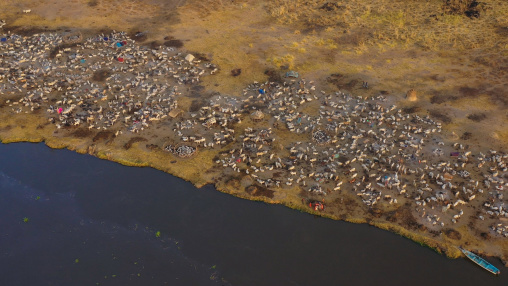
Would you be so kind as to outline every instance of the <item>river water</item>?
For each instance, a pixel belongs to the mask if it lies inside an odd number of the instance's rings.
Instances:
[[[316,217],[280,206],[243,200],[219,192],[209,186],[199,189],[182,180],[154,169],[130,167],[65,150],[53,150],[42,144],[17,143],[13,144],[0,144],[0,286],[43,285],[371,285],[375,283],[386,285],[508,285],[508,272],[498,259],[488,259],[502,271],[499,277],[494,276],[465,259],[450,260],[403,237],[365,225],[358,225]]]

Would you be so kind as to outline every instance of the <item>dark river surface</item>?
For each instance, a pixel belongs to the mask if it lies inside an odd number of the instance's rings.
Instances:
[[[488,259],[502,271],[498,278],[465,259],[451,260],[400,236],[365,225],[358,225],[316,217],[281,206],[243,200],[219,192],[209,186],[197,189],[189,183],[170,175],[153,169],[128,167],[66,150],[53,150],[43,144],[17,143],[13,144],[0,144],[0,286],[45,285],[504,285],[508,285],[508,270],[496,259]]]

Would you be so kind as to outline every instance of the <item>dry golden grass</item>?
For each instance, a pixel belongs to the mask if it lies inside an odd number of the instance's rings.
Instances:
[[[357,46],[393,45],[395,43],[402,45],[418,45],[426,49],[433,50],[447,48],[462,50],[481,48],[487,50],[503,51],[508,43],[507,37],[498,36],[498,29],[507,25],[508,2],[495,0],[483,1],[485,6],[480,13],[480,17],[471,19],[460,13],[451,13],[449,6],[441,0],[419,1],[395,1],[377,0],[369,1],[359,0],[337,1],[331,2],[324,0],[307,1],[303,0],[275,0],[268,3],[267,8],[270,15],[281,24],[293,25],[297,29],[336,29],[336,40],[341,44],[351,44]],[[458,8],[453,10],[464,11],[461,3]]]
[[[197,11],[203,16],[207,16],[215,12],[224,10],[230,8],[234,6],[239,7],[245,7],[247,0],[239,0],[235,1],[227,0],[189,0],[186,6],[190,9]]]

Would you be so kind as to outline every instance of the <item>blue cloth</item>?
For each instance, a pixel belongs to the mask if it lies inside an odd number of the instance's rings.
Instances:
[[[2,42],[6,42],[7,40],[7,38],[1,38],[0,42],[1,41]]]
[[[108,37],[104,37],[104,39],[103,37],[104,41],[108,41]]]
[[[117,43],[116,44],[117,47],[121,47],[124,45],[120,42],[119,42]]]
[[[259,89],[259,93],[261,94],[265,94],[265,90],[263,89]]]
[[[86,60],[85,59],[81,59],[80,61],[81,63],[85,63]]]

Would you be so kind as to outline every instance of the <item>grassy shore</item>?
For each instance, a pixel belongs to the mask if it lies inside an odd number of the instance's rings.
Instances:
[[[0,139],[4,144],[18,142],[43,142],[51,148],[60,149],[65,148],[84,154],[90,154],[99,158],[116,162],[126,166],[145,167],[151,167],[179,177],[192,183],[197,187],[201,187],[207,184],[214,184],[217,190],[242,198],[274,204],[281,204],[293,209],[336,220],[343,220],[353,223],[367,223],[376,227],[401,235],[451,258],[460,257],[460,252],[455,246],[458,242],[441,235],[437,238],[424,231],[407,229],[395,223],[388,222],[384,219],[378,219],[367,214],[360,212],[337,215],[332,213],[324,213],[310,209],[307,205],[302,204],[298,188],[291,191],[284,190],[284,196],[276,195],[272,198],[265,196],[257,196],[247,193],[242,186],[232,184],[227,181],[217,179],[222,173],[218,170],[214,171],[212,166],[203,165],[203,162],[210,161],[215,152],[202,152],[190,159],[179,159],[162,151],[154,151],[148,152],[135,143],[128,151],[123,148],[124,141],[107,145],[102,143],[93,144],[91,138],[78,138],[57,134],[66,132],[62,130],[56,134],[54,129],[49,125],[45,128],[36,128],[43,122],[38,115],[23,115],[26,125],[18,125],[11,127],[13,123],[20,123],[16,117],[10,117],[2,116],[0,126]],[[464,235],[468,232],[466,228],[461,233],[463,238],[460,243],[472,246],[482,244],[474,237]],[[68,130],[66,134],[73,134]]]

